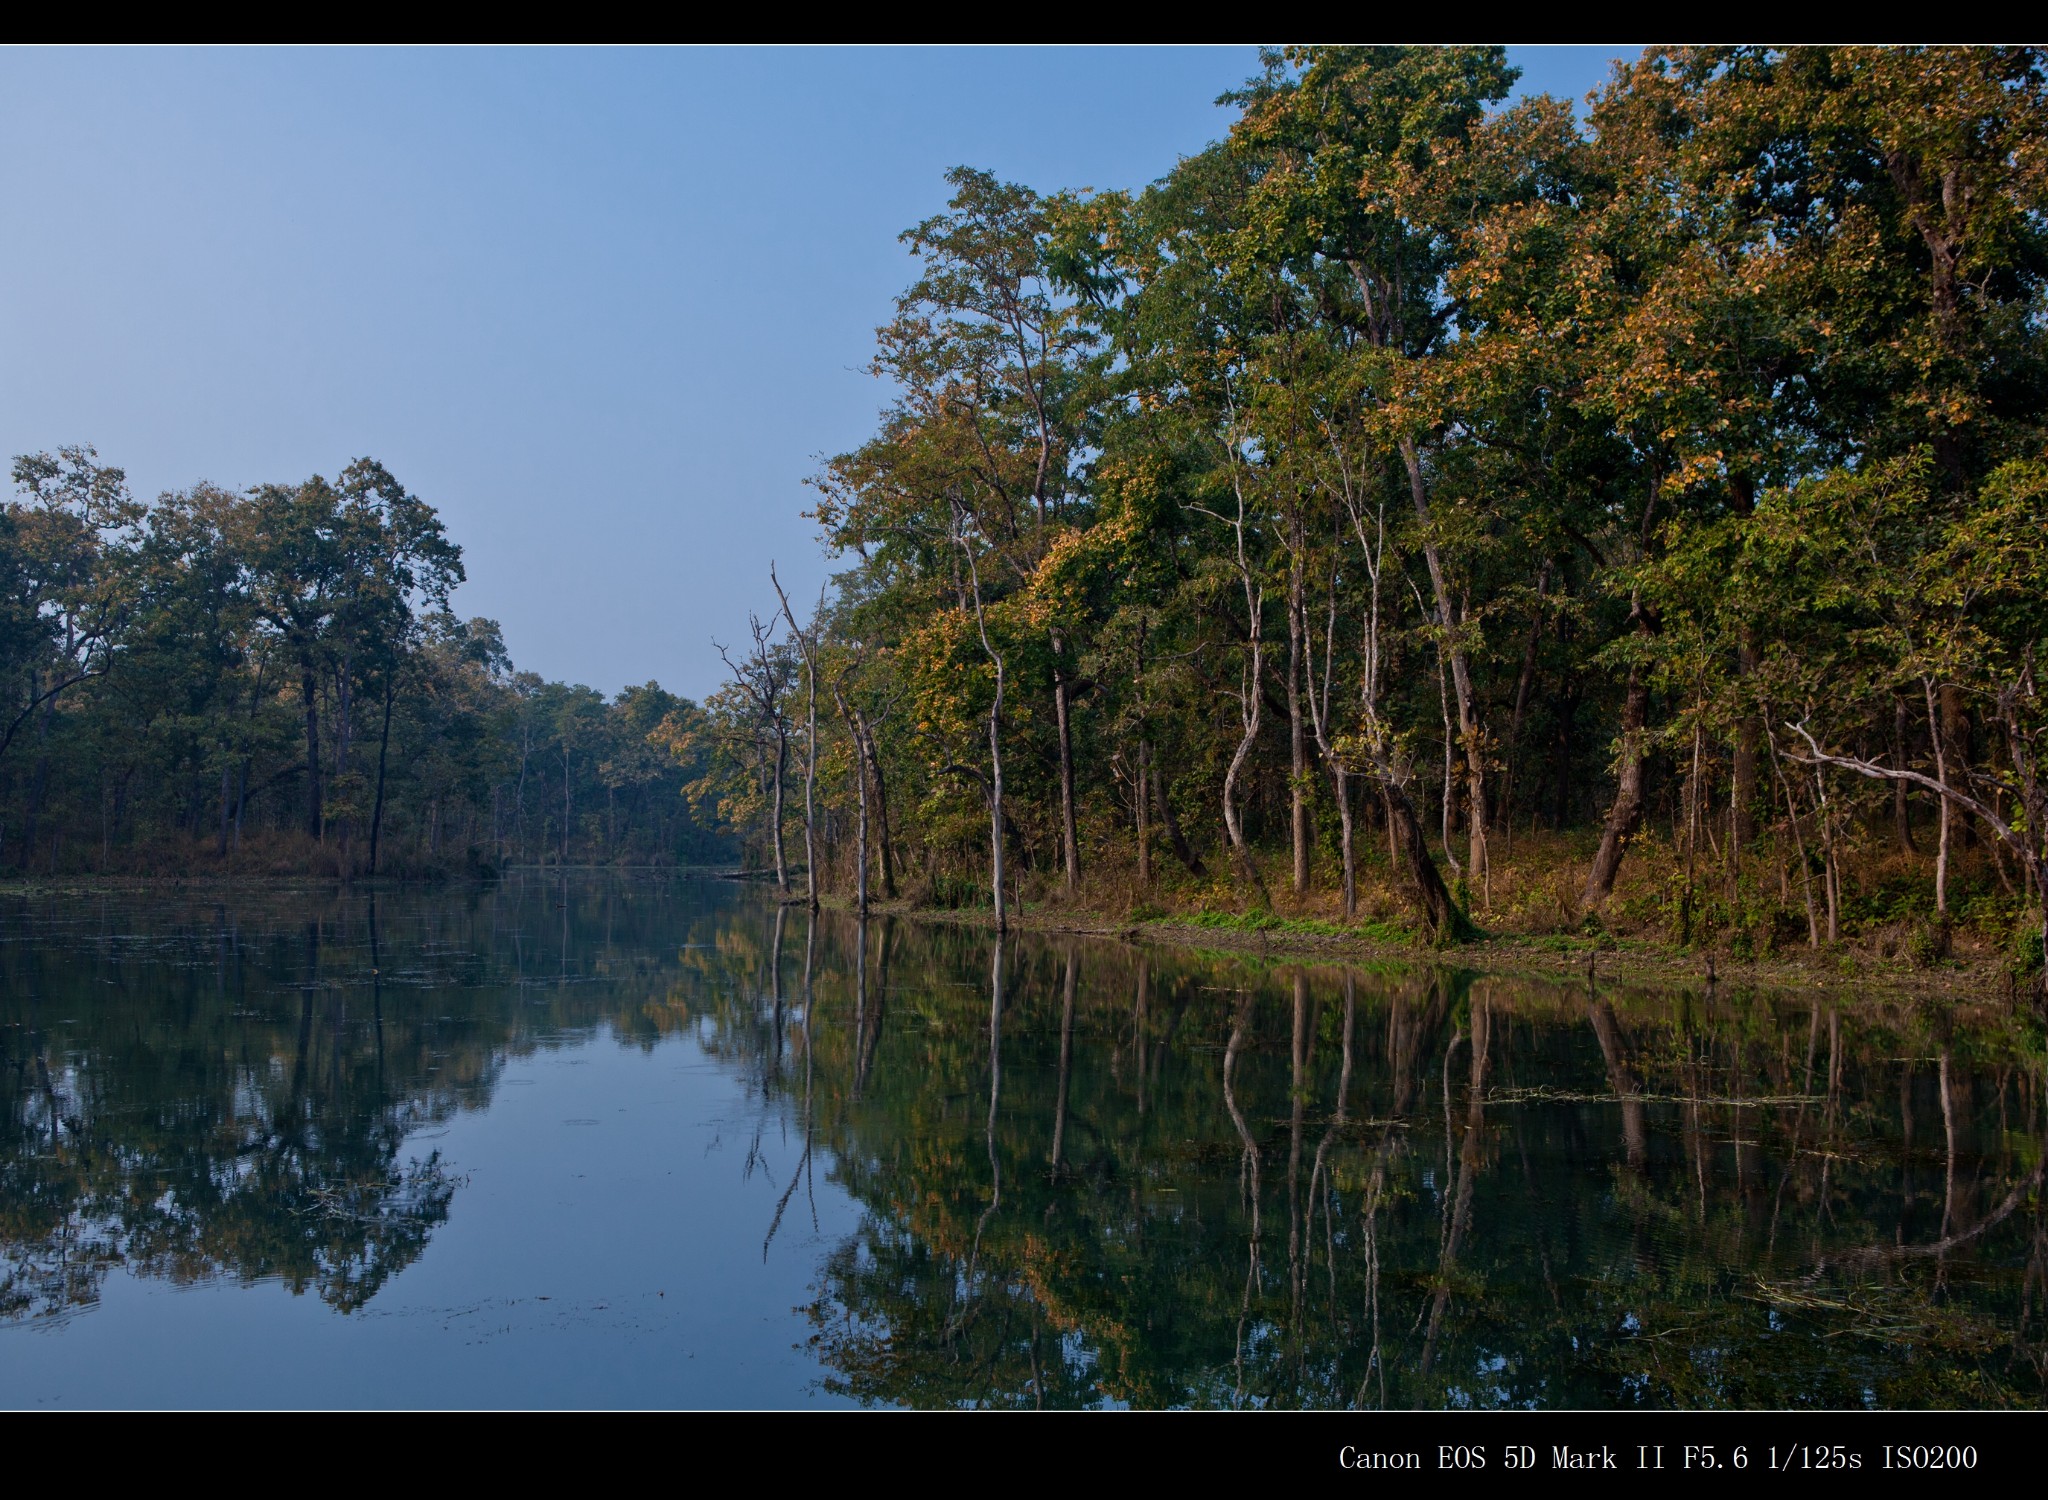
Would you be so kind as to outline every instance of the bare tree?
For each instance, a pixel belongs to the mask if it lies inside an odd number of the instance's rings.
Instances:
[[[765,624],[750,612],[751,652],[743,664],[735,664],[725,646],[713,642],[736,684],[755,707],[758,730],[766,734],[773,747],[772,770],[768,773],[772,845],[778,891],[786,895],[789,889],[784,846],[783,811],[790,727],[783,706],[793,673],[786,649],[773,642],[774,616]]]
[[[781,610],[798,645],[805,665],[806,727],[805,752],[804,811],[807,900],[810,911],[819,910],[815,805],[815,788],[818,748],[817,740],[818,636],[816,623],[807,631],[797,623],[771,560],[770,577],[781,604]],[[814,623],[823,610],[825,593],[821,587],[818,610],[813,615]]]

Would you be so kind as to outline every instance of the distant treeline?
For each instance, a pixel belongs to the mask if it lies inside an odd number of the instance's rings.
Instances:
[[[180,874],[210,868],[341,875],[483,873],[509,862],[675,862],[720,856],[726,847],[691,811],[684,790],[701,771],[696,706],[650,683],[615,697],[513,670],[495,622],[457,619],[447,605],[464,567],[436,512],[373,460],[355,461],[337,477],[235,492],[203,485],[144,504],[89,447],[17,458],[14,497],[0,509],[0,872]]]
[[[960,168],[948,208],[905,234],[919,271],[880,333],[873,368],[894,393],[873,437],[818,473],[816,513],[827,547],[851,564],[824,601],[778,600],[711,712],[732,814],[767,863],[790,863],[807,796],[817,867],[858,899],[907,884],[941,902],[1023,884],[1046,899],[1231,899],[1241,910],[1393,917],[1447,940],[1479,921],[1572,928],[1634,914],[1687,943],[1828,945],[1870,920],[1908,921],[1919,952],[1943,951],[1965,894],[1996,939],[2039,954],[2048,725],[2038,672],[2048,624],[2048,76],[2037,48],[1662,48],[1619,70],[1582,116],[1553,97],[1507,102],[1517,76],[1498,48],[1288,49],[1237,93],[1230,134],[1140,193],[1041,193]]]

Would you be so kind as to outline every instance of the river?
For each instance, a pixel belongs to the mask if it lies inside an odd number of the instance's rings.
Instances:
[[[0,896],[0,1400],[13,1407],[798,1407],[824,1404],[1611,1408],[2041,1406],[2048,1351],[2042,1035],[2011,1013],[1873,993],[1848,1002],[1722,984],[1688,991],[1503,978],[1445,965],[1315,967],[1104,941],[809,913],[734,881],[519,873],[489,887],[16,893]]]

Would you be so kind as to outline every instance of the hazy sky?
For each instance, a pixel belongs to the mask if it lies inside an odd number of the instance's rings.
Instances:
[[[817,459],[861,441],[885,393],[861,369],[910,267],[896,234],[944,204],[943,170],[964,162],[1040,188],[1141,186],[1225,131],[1229,115],[1212,101],[1256,69],[1251,48],[1054,50],[0,51],[0,200],[13,205],[0,249],[0,445],[6,454],[89,441],[147,497],[203,478],[232,487],[339,471],[353,456],[373,455],[443,514],[470,573],[456,608],[500,620],[517,665],[608,690],[650,679],[699,697],[722,677],[711,639],[735,640],[750,608],[769,612],[768,561],[808,600],[830,569],[802,512]],[[1512,48],[1526,90],[1583,95],[1628,48]]]

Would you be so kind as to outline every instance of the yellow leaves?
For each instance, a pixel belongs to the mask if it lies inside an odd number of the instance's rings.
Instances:
[[[1159,453],[1147,450],[1136,453],[1119,453],[1103,457],[1095,467],[1095,481],[1099,495],[1124,509],[1146,509],[1165,487],[1168,471],[1166,459]],[[1156,405],[1164,399],[1158,392],[1146,392],[1147,399]]]
[[[1719,448],[1685,455],[1663,480],[1663,489],[1668,494],[1678,494],[1695,487],[1717,485],[1725,482],[1727,471],[1726,456]]]
[[[1024,621],[1037,629],[1079,616],[1085,608],[1086,576],[1095,559],[1088,535],[1071,529],[1055,533],[1041,559],[1027,579],[1017,607]],[[1120,524],[1128,526],[1128,518],[1108,522],[1103,529],[1106,533]]]
[[[923,738],[945,744],[959,744],[976,734],[978,719],[993,688],[993,669],[983,652],[971,614],[956,607],[934,611],[908,630],[896,654],[911,692],[911,712]]]

